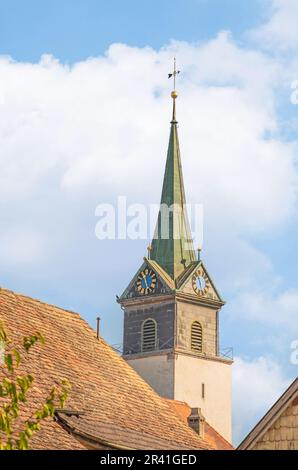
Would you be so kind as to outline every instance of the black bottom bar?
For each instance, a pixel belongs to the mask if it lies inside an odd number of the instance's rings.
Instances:
[[[65,466],[71,464],[86,464],[95,465],[95,468],[102,466],[130,468],[134,469],[144,467],[144,465],[161,467],[172,465],[185,465],[193,467],[197,469],[201,466],[211,463],[222,465],[226,463],[232,466],[241,464],[252,465],[256,462],[265,462],[267,467],[270,464],[284,465],[288,462],[297,462],[297,453],[289,451],[277,451],[273,452],[267,451],[186,451],[130,451],[128,452],[118,451],[24,451],[0,451],[0,467],[3,468],[3,463],[12,464],[40,463],[61,464]]]

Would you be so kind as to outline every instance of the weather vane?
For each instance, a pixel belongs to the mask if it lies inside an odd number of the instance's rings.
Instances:
[[[173,78],[174,84],[174,89],[171,93],[171,96],[173,100],[173,111],[171,124],[177,124],[176,117],[176,100],[178,96],[178,92],[176,90],[176,77],[179,73],[180,75],[180,70],[177,70],[176,67],[176,58],[174,58],[174,70],[173,72],[168,74],[168,79]]]
[[[174,90],[176,90],[176,77],[179,73],[180,75],[180,70],[177,70],[176,67],[176,58],[174,58],[174,70],[173,72],[168,74],[168,77],[169,79],[173,77],[174,83]]]

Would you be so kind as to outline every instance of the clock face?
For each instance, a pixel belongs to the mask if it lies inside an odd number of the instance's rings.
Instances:
[[[197,289],[202,291],[203,290],[204,290],[206,286],[206,282],[204,278],[205,277],[199,276],[196,279],[196,285]]]
[[[197,294],[198,295],[205,295],[207,292],[209,288],[210,284],[208,277],[204,271],[203,270],[199,270],[193,275],[192,280],[192,285],[194,290]]]
[[[137,288],[138,292],[144,295],[146,294],[153,293],[155,289],[156,283],[156,275],[152,269],[147,268],[141,272],[138,277],[137,282]]]

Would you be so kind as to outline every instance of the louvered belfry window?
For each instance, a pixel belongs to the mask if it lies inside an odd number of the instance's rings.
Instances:
[[[157,339],[157,325],[155,320],[151,319],[148,319],[143,322],[142,329],[142,351],[151,351],[156,349]]]
[[[202,327],[200,323],[201,322],[196,321],[192,323],[191,330],[191,349],[194,351],[198,352],[202,352]]]

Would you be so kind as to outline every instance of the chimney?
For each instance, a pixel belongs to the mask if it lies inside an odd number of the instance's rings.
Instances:
[[[190,416],[188,418],[188,425],[203,439],[204,439],[205,429],[205,420],[204,416],[203,416],[200,408],[193,408],[192,407]]]

